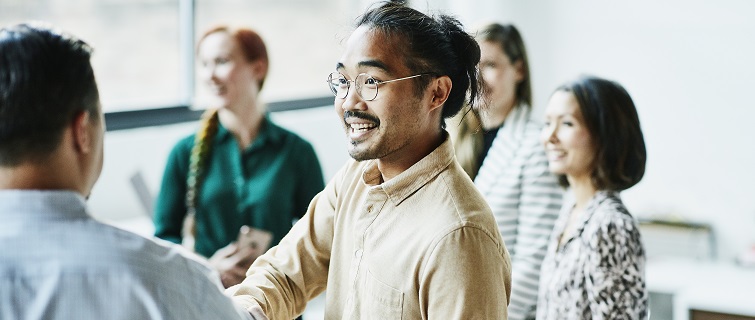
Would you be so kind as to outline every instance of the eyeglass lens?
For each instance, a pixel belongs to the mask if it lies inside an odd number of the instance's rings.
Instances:
[[[363,73],[357,76],[357,77],[354,81],[348,80],[341,74],[337,72],[329,74],[328,82],[331,90],[336,97],[343,99],[348,95],[348,91],[352,82],[356,83],[356,90],[360,97],[365,100],[370,101],[376,98],[378,91],[378,83],[372,76]]]

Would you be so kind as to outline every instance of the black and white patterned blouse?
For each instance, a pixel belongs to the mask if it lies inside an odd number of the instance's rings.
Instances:
[[[648,297],[645,284],[645,255],[636,222],[624,206],[616,192],[599,191],[591,200],[577,226],[576,232],[559,247],[559,239],[563,233],[571,211],[575,205],[573,200],[566,202],[554,228],[542,268],[536,319],[643,319],[647,318]]]

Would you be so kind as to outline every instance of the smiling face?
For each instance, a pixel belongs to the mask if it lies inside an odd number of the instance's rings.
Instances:
[[[255,71],[254,62],[247,61],[235,39],[229,34],[225,32],[214,32],[203,38],[199,46],[197,55],[200,65],[198,69],[199,77],[208,87],[214,98],[213,103],[222,108],[237,105],[247,105],[247,102],[255,100],[259,90],[259,82],[262,76]]]
[[[578,102],[572,93],[564,91],[556,91],[550,99],[545,112],[545,125],[542,131],[541,140],[545,147],[550,171],[556,174],[565,174],[570,180],[577,179],[591,179],[591,174],[594,169],[595,149],[591,136],[585,124]]]
[[[380,84],[377,97],[371,101],[365,101],[357,94],[355,84],[351,84],[348,94],[345,98],[336,98],[334,103],[337,114],[342,117],[347,137],[349,154],[356,160],[379,159],[386,161],[401,161],[415,157],[426,150],[424,144],[433,137],[430,132],[440,133],[439,120],[439,109],[434,115],[425,108],[431,98],[425,91],[422,96],[417,96],[414,79]],[[405,64],[400,50],[394,49],[401,47],[403,39],[387,37],[381,32],[362,26],[355,30],[347,42],[345,51],[337,65],[337,71],[344,75],[347,80],[354,80],[360,73],[367,73],[380,82],[414,75]]]

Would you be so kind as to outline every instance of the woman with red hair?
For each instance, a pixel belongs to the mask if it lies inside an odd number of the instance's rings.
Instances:
[[[311,144],[295,134],[278,126],[270,120],[259,100],[259,94],[268,72],[269,62],[265,44],[257,33],[249,29],[236,29],[223,26],[208,30],[199,40],[197,51],[199,77],[207,86],[213,98],[212,107],[203,115],[198,132],[179,141],[170,153],[157,202],[154,220],[156,236],[177,243],[193,238],[193,243],[187,244],[199,254],[210,258],[210,262],[220,271],[223,284],[228,287],[241,281],[252,262],[270,246],[275,246],[291,227],[293,221],[303,215],[310,201],[324,186],[321,167]],[[270,244],[245,245],[236,243],[242,227],[263,241],[266,235]]]

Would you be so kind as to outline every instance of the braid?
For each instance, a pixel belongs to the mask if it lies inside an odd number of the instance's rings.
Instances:
[[[218,109],[209,109],[202,115],[200,127],[195,136],[194,144],[191,151],[189,169],[187,177],[187,189],[185,202],[187,209],[187,216],[184,227],[184,236],[190,235],[194,236],[196,232],[194,221],[194,216],[196,212],[198,193],[205,167],[211,150],[213,138],[216,136],[219,126]]]

